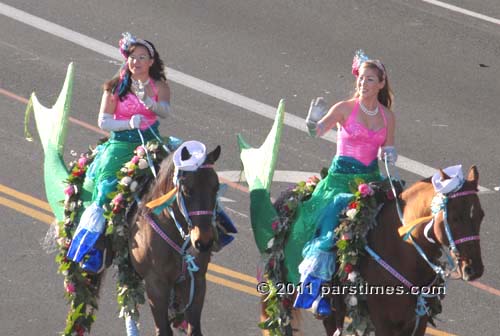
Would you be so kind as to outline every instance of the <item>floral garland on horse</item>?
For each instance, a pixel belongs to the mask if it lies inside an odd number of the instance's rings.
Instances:
[[[350,187],[353,198],[346,208],[339,214],[340,220],[335,232],[338,265],[338,269],[333,280],[345,286],[363,286],[365,282],[359,272],[359,261],[365,254],[366,237],[369,230],[374,226],[376,215],[384,198],[393,199],[388,182],[379,184],[376,189],[381,191],[376,193],[373,187],[360,179],[355,179]],[[264,300],[265,309],[268,319],[259,324],[260,328],[269,330],[270,335],[284,335],[290,322],[293,299],[291,295],[282,295],[274,284],[284,282],[283,265],[283,249],[299,203],[309,199],[320,179],[314,175],[306,181],[302,181],[289,190],[289,194],[286,195],[287,199],[276,204],[280,218],[271,224],[275,235],[268,243],[266,252],[263,256],[263,276],[267,283],[269,293]],[[374,330],[373,325],[368,314],[365,295],[359,293],[345,296],[345,302],[347,307],[346,316],[352,320],[346,328],[346,332],[356,332],[360,335],[365,335]],[[321,173],[322,178],[327,175],[324,168]]]
[[[117,300],[120,307],[120,317],[130,316],[135,321],[140,316],[136,306],[145,302],[145,291],[143,281],[137,274],[130,263],[128,247],[128,224],[126,220],[126,214],[134,200],[134,195],[143,189],[152,176],[150,168],[150,163],[157,168],[167,154],[157,141],[150,141],[144,146],[138,146],[135,150],[131,160],[123,165],[116,175],[119,182],[115,191],[107,196],[112,200],[105,205],[105,215],[107,226],[104,236],[110,243],[113,256],[113,263],[118,267],[117,284]],[[62,334],[66,336],[75,335],[81,336],[90,331],[92,323],[96,320],[94,312],[98,307],[97,301],[100,276],[84,271],[79,264],[69,260],[66,256],[82,210],[81,193],[87,170],[97,154],[97,149],[91,149],[86,153],[82,154],[79,159],[69,164],[70,173],[66,181],[64,208],[64,220],[59,222],[57,226],[57,243],[59,250],[55,260],[59,266],[58,272],[64,275],[65,295],[70,307],[66,321],[66,328]]]

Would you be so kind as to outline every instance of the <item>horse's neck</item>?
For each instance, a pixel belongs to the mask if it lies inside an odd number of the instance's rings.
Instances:
[[[424,232],[427,223],[431,220],[430,218],[424,219],[431,216],[431,203],[435,193],[432,184],[422,181],[417,183],[402,194],[401,197],[405,203],[404,216],[405,223],[408,225],[417,220],[421,219],[422,221],[412,232],[412,236],[415,241],[424,251],[427,256],[432,259],[437,259],[440,255],[439,245],[433,243],[428,240]],[[424,260],[420,257],[418,257],[420,261]],[[431,235],[433,230],[430,230]]]
[[[395,202],[385,205],[379,216],[378,220],[381,224],[374,230],[370,231],[369,238],[369,244],[385,260],[411,281],[419,285],[426,285],[434,278],[434,273],[429,267],[413,246],[403,240],[398,231],[402,224],[398,219]],[[401,194],[401,198],[404,202],[404,218],[406,224],[417,219],[431,215],[430,205],[434,194],[433,186],[426,183],[417,184],[413,186]],[[423,235],[423,229],[426,225],[421,225],[412,233],[429,256],[434,259],[438,256],[439,250],[428,242]]]
[[[432,213],[430,208],[432,199],[435,193],[432,184],[421,181],[417,183],[405,191],[401,194],[401,198],[404,202],[405,205],[404,210],[404,218],[406,224],[417,219],[428,216]]]

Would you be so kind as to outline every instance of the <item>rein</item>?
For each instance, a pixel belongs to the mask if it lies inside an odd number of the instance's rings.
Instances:
[[[145,215],[147,221],[156,233],[173,249],[183,258],[182,269],[183,277],[187,269],[190,279],[190,288],[189,301],[179,313],[184,313],[191,305],[193,301],[195,292],[194,273],[200,270],[196,264],[194,256],[187,252],[190,241],[190,233],[185,233],[181,224],[176,217],[172,206],[173,202],[169,200],[160,200],[166,203],[166,209],[174,222],[179,233],[183,241],[182,247],[175,243],[159,226],[150,215]],[[188,230],[191,230],[194,226],[190,217],[201,216],[212,216],[212,223],[215,219],[216,209],[210,210],[203,209],[199,210],[187,211],[187,208],[181,186],[184,176],[182,176],[183,171],[176,171],[174,175],[174,182],[175,188],[167,194],[171,200],[175,197],[178,208],[188,226]],[[215,164],[203,164],[196,169],[213,169]],[[155,203],[156,199],[151,202]],[[182,281],[182,278],[177,281]]]
[[[465,191],[457,191],[444,194],[439,193],[435,195],[431,203],[431,207],[432,215],[430,220],[426,225],[424,229],[424,235],[430,243],[435,244],[437,243],[427,235],[432,227],[439,212],[443,210],[443,217],[446,235],[449,243],[449,248],[458,262],[460,259],[460,255],[456,245],[471,241],[480,240],[479,235],[467,236],[454,241],[448,221],[448,208],[447,206],[448,200],[473,194],[477,194],[477,190],[467,190]],[[414,246],[418,253],[426,262],[436,274],[436,276],[441,278],[444,282],[446,288],[446,280],[451,272],[457,268],[458,264],[443,246],[441,246],[443,252],[446,256],[451,269],[448,274],[442,267],[431,262],[423,250],[417,243],[411,234],[414,229],[424,223],[427,218],[422,218],[415,220],[416,224],[410,225],[408,229],[401,230],[405,225],[402,211],[400,207],[388,165],[387,157],[385,157],[385,167],[396,202],[397,210],[399,218],[403,226],[399,229],[400,233],[404,232],[403,240],[408,241]],[[369,247],[366,244],[365,248],[372,258],[397,279],[408,287],[411,283],[387,263]],[[414,335],[418,327],[421,317],[429,313],[429,309],[425,297],[433,297],[431,296],[425,296],[420,293],[417,298],[416,309],[416,320],[412,335]],[[459,190],[463,186],[462,182],[455,190]],[[437,294],[434,296],[439,298]]]

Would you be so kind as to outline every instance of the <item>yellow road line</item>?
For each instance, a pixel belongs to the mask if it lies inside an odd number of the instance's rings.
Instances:
[[[46,223],[47,224],[51,224],[55,218],[47,214],[0,196],[0,204],[15,210],[28,216]],[[234,289],[235,290],[255,296],[260,297],[260,296],[255,287],[245,285],[208,273],[206,275],[206,279],[211,282]],[[257,282],[253,277],[213,264],[209,264],[209,270],[218,273],[254,284]],[[13,193],[9,191],[13,190],[0,184],[0,191],[23,200],[28,199],[37,200],[36,204],[41,205],[45,208],[49,204],[17,191]],[[429,327],[426,328],[426,333],[433,336],[457,336],[457,335],[445,332]]]
[[[31,208],[16,202],[0,196],[0,204],[24,214],[37,220],[43,221],[44,222],[50,225],[54,220],[55,219],[53,216],[47,215],[47,214]]]
[[[23,201],[38,208],[52,212],[49,204],[43,201],[26,194],[0,184],[0,191],[8,195]],[[213,264],[209,264],[209,270],[218,273],[256,285],[256,278],[245,274],[237,272],[227,268]],[[15,202],[4,199],[9,204],[3,204],[36,219],[38,219],[42,216],[44,216],[44,222],[51,224],[54,218],[53,216],[44,214],[34,209],[27,207]]]
[[[4,185],[0,184],[0,192],[2,192],[8,195],[26,202],[27,203],[34,206],[52,213],[52,210],[49,204],[43,201],[29,195],[8,187]]]
[[[210,271],[218,273],[231,277],[241,280],[245,281],[253,285],[257,284],[256,278],[245,274],[240,273],[224,267],[210,263],[208,266],[208,268]]]
[[[256,287],[252,287],[244,285],[216,276],[209,273],[206,274],[206,279],[212,282],[240,291],[251,295],[260,297],[260,294],[257,292]]]

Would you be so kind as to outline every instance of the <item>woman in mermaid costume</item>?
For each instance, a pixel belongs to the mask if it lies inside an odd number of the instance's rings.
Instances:
[[[262,145],[258,148],[253,148],[239,135],[240,156],[250,193],[250,214],[252,229],[257,246],[264,259],[281,262],[283,268],[267,262],[263,270],[265,276],[271,275],[270,281],[286,281],[294,284],[303,283],[294,303],[295,308],[312,309],[316,315],[328,315],[332,312],[327,298],[322,298],[320,294],[322,283],[331,281],[334,275],[336,257],[334,251],[335,242],[334,231],[339,222],[339,214],[353,198],[351,191],[350,184],[361,179],[366,183],[381,179],[376,157],[385,158],[391,163],[395,163],[397,156],[394,146],[394,132],[395,126],[394,113],[390,110],[392,103],[392,96],[385,67],[379,60],[371,60],[359,49],[354,57],[352,69],[356,78],[355,93],[351,99],[337,103],[327,111],[326,103],[321,97],[312,100],[306,122],[310,135],[314,137],[323,135],[330,129],[337,125],[338,129],[337,153],[333,160],[326,177],[319,182],[310,198],[306,201],[299,203],[293,219],[288,228],[284,244],[275,246],[277,236],[274,228],[279,228],[279,215],[270,198],[270,189],[277,159],[284,117],[284,101],[280,102],[273,127]]]
[[[311,308],[317,315],[327,315],[331,313],[329,301],[320,295],[321,283],[330,282],[334,274],[336,257],[333,249],[335,245],[334,230],[339,222],[338,214],[349,204],[353,197],[350,186],[354,180],[362,180],[366,182],[381,180],[377,159],[377,154],[380,158],[387,157],[390,162],[395,163],[397,156],[394,146],[394,130],[395,122],[393,113],[390,109],[392,102],[392,95],[384,65],[378,60],[368,59],[362,51],[358,51],[353,61],[353,73],[356,77],[356,92],[352,99],[337,103],[325,114],[326,103],[320,98],[313,100],[306,122],[311,136],[320,136],[338,124],[337,143],[337,153],[333,159],[327,175],[317,186],[310,199],[301,204],[298,210],[297,218],[293,225],[293,237],[300,237],[299,230],[303,235],[303,240],[294,239],[293,246],[288,244],[284,252],[288,257],[288,270],[293,269],[295,262],[304,288],[312,289],[298,295],[294,304],[295,308]],[[303,255],[294,257],[290,254],[295,247],[301,250]],[[290,281],[299,280],[289,274]]]
[[[86,254],[90,255],[82,265],[85,270],[97,273],[103,269],[103,252],[95,248],[94,244],[104,229],[104,211],[103,206],[107,201],[107,194],[115,190],[117,184],[116,173],[127,162],[131,159],[135,149],[140,145],[158,137],[158,117],[164,118],[170,114],[170,91],[164,72],[163,62],[153,44],[146,40],[136,38],[129,33],[124,33],[119,43],[121,53],[125,59],[119,75],[104,84],[104,90],[98,120],[98,124],[101,129],[111,132],[109,140],[97,147],[98,153],[88,170],[83,187],[82,199],[91,201],[84,203],[86,208],[82,216],[68,252],[68,258],[76,262],[80,262]]]

